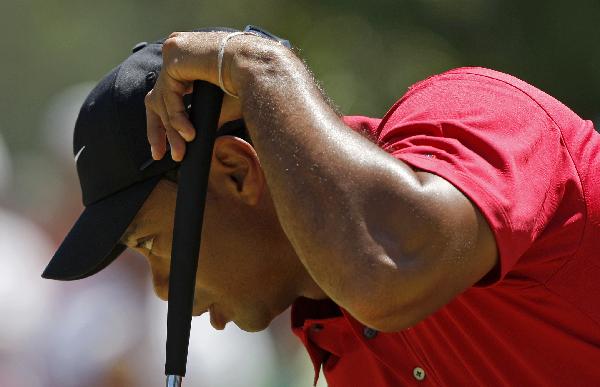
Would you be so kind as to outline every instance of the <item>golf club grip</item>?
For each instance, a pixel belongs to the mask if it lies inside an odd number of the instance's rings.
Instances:
[[[212,152],[217,130],[223,96],[223,93],[219,87],[203,81],[195,81],[194,86],[190,119],[196,131],[196,138],[187,144],[186,153],[179,169],[178,187],[175,214],[170,271],[168,306],[165,374],[185,376],[193,306],[195,284],[205,203]]]

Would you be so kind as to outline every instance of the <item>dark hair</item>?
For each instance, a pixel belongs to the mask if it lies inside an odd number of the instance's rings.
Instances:
[[[227,135],[238,137],[246,141],[252,145],[252,142],[248,131],[244,121],[240,119],[225,123],[217,132],[217,137]]]
[[[246,141],[252,145],[252,142],[244,121],[240,119],[241,120],[236,120],[225,123],[217,132],[217,137],[228,135],[237,137],[242,139]],[[163,177],[168,180],[177,183],[178,177],[179,167],[178,167],[164,173]],[[169,157],[168,155],[164,157]]]

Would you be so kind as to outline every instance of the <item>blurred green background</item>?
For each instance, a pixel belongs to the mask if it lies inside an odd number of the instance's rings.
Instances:
[[[530,2],[514,0],[485,0],[307,1],[299,0],[209,1],[105,0],[101,1],[23,0],[1,2],[0,8],[3,42],[0,82],[0,125],[8,143],[17,150],[34,146],[43,109],[53,95],[68,85],[98,79],[129,54],[130,49],[136,42],[159,38],[173,31],[215,25],[241,28],[246,24],[257,24],[288,38],[296,45],[327,91],[343,112],[380,116],[413,83],[427,76],[453,67],[477,65],[490,67],[516,75],[557,97],[581,115],[591,117],[600,111],[600,0],[591,0]]]
[[[259,25],[291,41],[344,114],[380,116],[414,83],[433,74],[461,66],[484,66],[510,73],[533,84],[561,100],[584,118],[596,120],[600,117],[600,0],[559,1],[475,0],[318,1],[314,0],[195,1],[187,0],[78,0],[1,0],[0,5],[0,28],[3,37],[0,66],[0,133],[6,146],[0,148],[0,180],[4,179],[0,187],[0,207],[27,222],[48,240],[46,252],[38,257],[20,288],[60,289],[61,295],[51,305],[45,315],[56,319],[65,318],[63,306],[86,285],[38,283],[41,270],[81,209],[79,193],[72,160],[70,137],[74,118],[84,95],[97,80],[129,55],[131,49],[137,42],[155,40],[175,31],[211,26],[243,27],[247,24]],[[61,378],[50,371],[54,360],[74,349],[48,344],[47,352],[24,356],[24,348],[10,339],[0,334],[0,370],[15,369],[10,360],[34,357],[40,366],[28,366],[40,374],[28,385],[21,380],[20,386],[67,386]],[[115,357],[97,362],[98,385],[150,384],[123,379],[117,359],[127,358],[127,351],[140,352],[140,348],[123,350]],[[292,352],[293,343],[274,347],[279,359],[269,379],[272,386],[295,385],[290,381],[299,375],[294,361],[282,360]],[[145,293],[151,293],[146,266],[136,263],[128,269],[137,276]],[[18,303],[21,295],[8,285],[0,289],[0,305],[8,305],[8,299]],[[41,317],[37,334],[52,338],[53,332],[42,329],[53,324]],[[150,366],[158,376],[161,372],[160,360]],[[9,332],[10,320],[4,319],[0,331]],[[19,311],[24,320],[32,319],[31,311]],[[31,239],[28,233],[21,233],[23,247]],[[116,281],[109,272],[99,279]],[[311,375],[297,385],[310,385]],[[277,328],[271,335],[281,341]],[[309,367],[308,358],[302,357],[301,363]],[[11,385],[0,377],[0,386]],[[0,314],[16,313],[5,308]],[[98,303],[97,308],[107,308],[106,304]],[[103,375],[102,366],[111,371]],[[120,324],[110,320],[108,326]]]

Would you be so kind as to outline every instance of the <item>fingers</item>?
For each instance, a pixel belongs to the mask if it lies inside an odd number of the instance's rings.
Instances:
[[[186,145],[184,141],[191,141],[195,136],[195,131],[188,117],[183,101],[183,95],[190,89],[189,85],[166,79],[168,75],[161,74],[155,86],[148,94],[145,99],[147,123],[147,136],[150,144],[153,159],[158,160],[163,158],[166,151],[166,144],[165,135],[169,143],[173,160],[177,161],[181,161],[184,157]]]
[[[164,100],[163,99],[161,104],[159,100],[160,107],[159,112],[166,136],[169,142],[170,147],[171,151],[171,156],[174,161],[180,161],[183,159],[185,152],[185,141],[177,131],[172,127],[167,110]]]
[[[192,141],[195,136],[195,131],[193,126],[190,121],[183,102],[183,96],[187,91],[187,86],[167,76],[166,79],[167,88],[163,94],[163,101],[166,111],[169,123],[171,127],[181,134],[181,135],[187,142]]]
[[[186,147],[186,141],[192,141],[196,135],[195,130],[189,119],[183,100],[183,96],[192,92],[193,86],[193,80],[204,80],[215,83],[218,74],[216,66],[218,48],[222,38],[226,33],[204,33],[200,35],[188,33],[173,33],[163,44],[162,54],[163,58],[163,67],[153,88],[146,97],[147,134],[148,140],[151,146],[152,156],[155,160],[161,159],[167,153],[167,139],[171,149],[171,155],[174,160],[179,161],[183,159]],[[225,122],[240,118],[242,114],[240,101],[225,98],[221,111],[219,126]]]
[[[153,160],[161,160],[166,151],[165,130],[160,117],[150,106],[150,93],[146,97],[145,101],[146,103],[147,136],[151,149]]]
[[[166,135],[170,145],[171,152],[171,156],[174,161],[182,161],[185,154],[186,148],[186,143],[185,141],[178,132],[171,128],[166,128]]]

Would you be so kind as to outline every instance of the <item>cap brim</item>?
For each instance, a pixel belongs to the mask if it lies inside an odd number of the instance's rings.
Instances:
[[[58,249],[42,274],[43,278],[59,280],[77,280],[93,275],[107,266],[125,250],[125,246],[119,243],[121,237],[141,207],[160,179],[160,175],[153,178],[140,182],[86,207]]]

